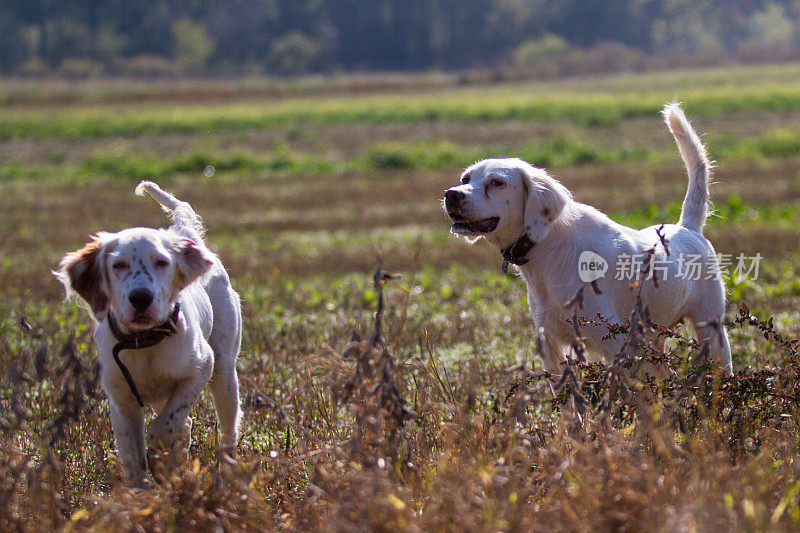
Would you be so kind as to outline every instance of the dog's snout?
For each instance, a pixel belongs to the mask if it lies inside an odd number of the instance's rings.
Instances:
[[[460,204],[461,200],[466,196],[462,191],[460,191],[453,189],[448,189],[445,194],[445,205],[448,207],[454,207]]]
[[[129,296],[129,301],[133,307],[138,312],[144,312],[151,304],[154,298],[153,294],[149,290],[143,289],[136,289]]]

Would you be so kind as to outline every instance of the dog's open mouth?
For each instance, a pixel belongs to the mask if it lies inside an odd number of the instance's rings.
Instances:
[[[477,235],[489,233],[495,230],[499,221],[499,217],[493,217],[477,220],[470,220],[455,212],[452,212],[447,214],[453,222],[450,232],[461,235]]]

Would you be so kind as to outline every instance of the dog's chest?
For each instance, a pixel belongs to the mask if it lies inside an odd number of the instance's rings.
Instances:
[[[526,280],[527,284],[528,292],[529,305],[534,316],[546,314],[548,319],[553,320],[559,320],[564,319],[568,316],[563,304],[569,300],[564,295],[553,290],[552,286],[536,276],[529,280]]]
[[[191,367],[191,362],[184,360],[185,353],[177,339],[167,339],[153,347],[136,350],[122,350],[119,355],[120,360],[128,370],[135,386],[145,403],[159,402],[170,397],[178,381],[184,378],[187,371],[187,365]],[[110,355],[103,359],[103,385],[109,395],[118,398],[127,398],[131,396],[131,389],[124,377],[122,371]]]
[[[166,359],[167,354],[157,350],[138,350],[129,352],[125,358],[125,364],[128,368],[140,394],[146,402],[156,402],[169,397],[177,381],[172,372],[166,371],[169,363]]]

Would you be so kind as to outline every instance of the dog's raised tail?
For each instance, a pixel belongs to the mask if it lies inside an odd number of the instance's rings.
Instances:
[[[679,150],[687,169],[689,181],[687,190],[678,224],[702,234],[708,213],[709,193],[708,189],[711,165],[708,159],[705,147],[685,116],[680,106],[676,103],[666,104],[663,114],[667,125],[678,145]]]
[[[189,203],[179,200],[171,194],[161,189],[156,183],[149,181],[141,181],[135,189],[135,193],[140,196],[149,195],[160,204],[163,209],[172,218],[175,228],[179,230],[190,234],[196,238],[201,238],[203,234],[203,228],[201,219],[195,212]]]

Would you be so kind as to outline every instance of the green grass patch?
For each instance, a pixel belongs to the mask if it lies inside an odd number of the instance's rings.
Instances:
[[[169,133],[198,133],[208,131],[246,131],[256,129],[290,129],[299,125],[368,123],[372,124],[447,121],[467,122],[516,120],[553,122],[568,120],[587,127],[615,125],[625,118],[657,115],[666,103],[678,95],[691,115],[721,115],[735,111],[788,111],[800,109],[800,84],[786,82],[740,87],[719,87],[711,91],[683,87],[670,90],[657,89],[618,93],[586,92],[566,87],[536,90],[536,86],[514,85],[473,88],[458,88],[414,94],[378,94],[356,99],[330,96],[228,103],[223,101],[213,107],[195,105],[151,106],[103,105],[57,109],[7,109],[0,123],[0,139],[57,137],[66,139],[153,135]]]
[[[744,203],[738,195],[734,194],[725,201],[713,203],[707,222],[710,226],[743,225],[792,226],[800,223],[800,202],[793,202],[774,205],[761,205]],[[662,223],[677,223],[680,217],[682,205],[682,201],[672,201],[662,205],[650,204],[642,208],[624,213],[610,213],[611,218],[622,224],[637,228],[645,227]]]

